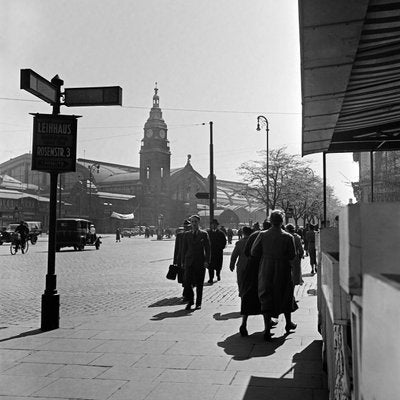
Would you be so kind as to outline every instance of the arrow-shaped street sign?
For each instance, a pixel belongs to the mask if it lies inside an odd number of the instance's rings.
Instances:
[[[47,102],[53,105],[59,102],[59,99],[57,94],[58,90],[56,86],[32,70],[30,69],[21,69],[20,74],[20,88],[26,90],[34,95]]]
[[[210,199],[210,193],[208,192],[197,192],[195,195],[196,198],[201,199]]]
[[[65,88],[64,91],[65,99],[64,104],[69,107],[93,106],[97,106],[122,105],[122,88],[118,86],[113,86],[111,87],[95,87],[73,88]]]

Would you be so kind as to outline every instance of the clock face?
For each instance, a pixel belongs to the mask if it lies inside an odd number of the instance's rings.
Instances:
[[[146,132],[146,136],[149,138],[151,138],[153,134],[153,131],[150,129],[149,128]]]
[[[164,139],[166,135],[166,134],[164,130],[160,130],[159,132],[159,136]]]

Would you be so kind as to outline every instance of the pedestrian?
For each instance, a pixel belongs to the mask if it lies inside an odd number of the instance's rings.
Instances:
[[[196,309],[200,309],[202,301],[203,287],[206,269],[209,267],[210,259],[210,243],[207,231],[199,229],[200,216],[196,215],[192,215],[190,218],[191,230],[184,233],[181,256],[182,258],[181,264],[184,268],[184,289],[188,302],[185,310],[191,310],[191,306],[194,305],[194,296],[193,287],[196,287]]]
[[[214,270],[218,281],[222,280],[221,279],[221,271],[223,263],[223,250],[226,245],[226,237],[224,233],[218,228],[219,224],[217,220],[213,218],[211,225],[211,229],[207,230],[209,238],[211,247],[211,259],[209,267],[209,278],[208,283],[212,284],[214,277]]]
[[[174,250],[173,264],[179,267],[178,277],[178,283],[181,283],[183,287],[182,299],[184,302],[188,300],[185,289],[184,280],[184,276],[182,262],[182,252],[184,233],[190,230],[191,226],[190,222],[187,218],[183,223],[183,231],[181,231],[176,234]]]
[[[243,236],[243,233],[242,228],[239,228],[237,232],[238,238],[239,241]]]
[[[233,234],[233,232],[232,228],[229,227],[227,231],[227,234],[228,244],[232,244]]]
[[[317,271],[316,255],[315,236],[315,226],[311,224],[310,223],[309,228],[309,229],[306,233],[306,237],[308,253],[310,258],[311,272],[311,274],[315,274]]]
[[[283,221],[283,213],[279,210],[273,210],[270,216],[271,228],[265,231],[260,232],[255,241],[251,250],[251,254],[256,257],[259,252],[262,257],[259,269],[258,280],[258,293],[265,326],[264,338],[267,342],[271,340],[271,317],[278,318],[281,313],[284,313],[286,322],[285,329],[288,334],[292,330],[296,329],[297,325],[291,321],[291,313],[298,307],[294,300],[293,289],[293,283],[291,273],[291,261],[296,255],[293,237],[282,229]]]
[[[242,323],[239,329],[240,334],[245,337],[248,336],[247,325],[248,315],[257,315],[261,314],[261,306],[258,293],[258,281],[259,267],[261,259],[261,252],[259,251],[255,254],[251,255],[251,249],[260,232],[259,224],[255,224],[256,230],[252,229],[252,232],[249,237],[244,248],[244,254],[248,260],[245,270],[242,277],[241,294],[241,307]],[[263,230],[267,230],[272,226],[267,219],[263,223]],[[274,326],[278,323],[272,320],[270,322],[271,326]]]
[[[310,225],[308,222],[303,230],[303,239],[305,252],[305,256],[309,256],[308,247],[307,237],[307,233],[310,229]]]
[[[252,231],[250,227],[245,226],[243,229],[243,238],[237,241],[230,260],[230,269],[233,273],[236,264],[237,281],[239,293],[239,297],[241,298],[241,307],[242,323],[239,329],[240,334],[243,336],[248,336],[247,327],[247,320],[249,315],[255,315],[260,314],[260,304],[258,300],[257,283],[253,286],[254,278],[257,280],[258,266],[249,263],[250,257],[245,254],[245,249]],[[249,288],[253,290],[253,296],[249,295]]]
[[[119,227],[117,227],[116,230],[116,242],[121,242],[121,233]]]
[[[301,260],[304,258],[304,252],[303,247],[301,242],[301,238],[295,231],[295,227],[290,223],[286,225],[286,231],[292,235],[294,239],[296,251],[296,255],[292,262],[292,278],[294,286],[298,285],[302,285],[304,282],[302,278]]]

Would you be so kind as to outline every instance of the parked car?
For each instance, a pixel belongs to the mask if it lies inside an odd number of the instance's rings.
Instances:
[[[10,243],[15,232],[16,227],[20,224],[18,223],[13,223],[9,224],[5,227],[2,228],[1,233],[0,244],[6,243]]]
[[[122,237],[126,237],[130,238],[132,235],[132,233],[130,229],[126,228],[124,228],[123,230],[122,228],[121,235]]]
[[[56,250],[59,251],[64,247],[72,247],[76,250],[82,251],[87,246],[94,246],[99,250],[101,242],[101,237],[96,234],[94,225],[91,221],[83,219],[67,218],[57,219],[56,224]]]

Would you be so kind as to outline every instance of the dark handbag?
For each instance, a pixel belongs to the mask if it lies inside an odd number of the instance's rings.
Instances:
[[[169,267],[166,277],[167,279],[171,280],[175,280],[178,274],[180,268],[176,265],[171,264]]]

